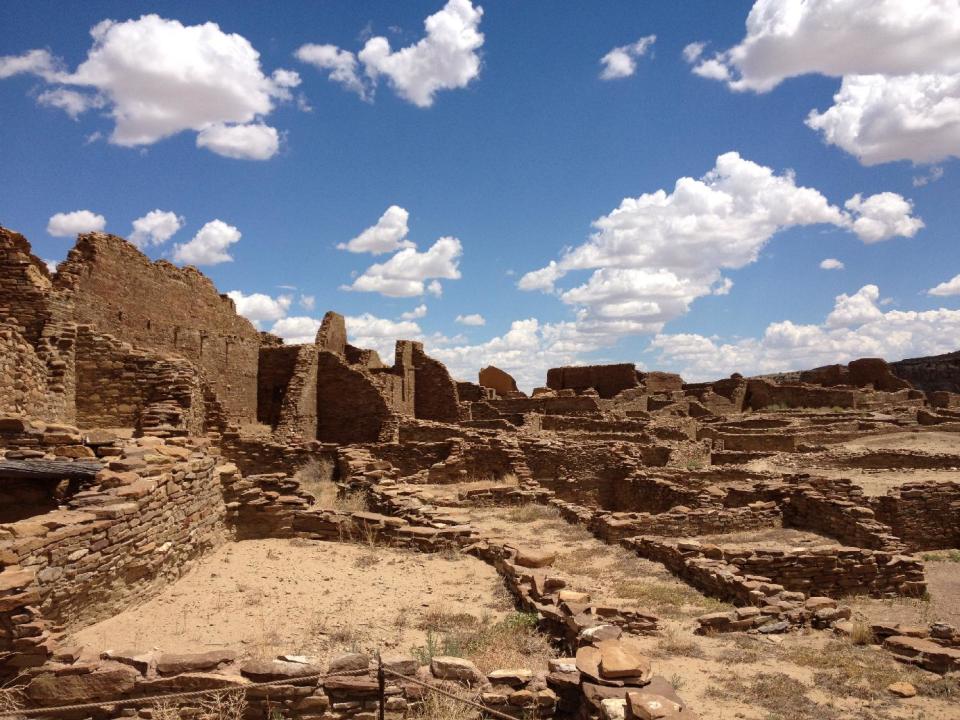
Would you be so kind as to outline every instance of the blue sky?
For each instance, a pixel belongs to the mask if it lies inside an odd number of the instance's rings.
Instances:
[[[326,308],[345,313],[354,341],[385,350],[396,336],[419,337],[464,379],[489,362],[515,373],[526,388],[543,382],[547,366],[568,363],[627,360],[700,378],[822,364],[862,355],[904,356],[957,349],[960,312],[959,202],[960,117],[943,117],[943,103],[960,89],[960,5],[939,4],[936,33],[898,4],[827,0],[808,3],[808,17],[778,25],[790,2],[688,2],[518,3],[516,2],[285,2],[276,9],[265,4],[118,2],[3,4],[0,49],[0,155],[5,177],[0,223],[24,233],[43,259],[62,260],[73,241],[47,232],[76,230],[98,214],[108,232],[129,237],[133,221],[156,209],[177,218],[175,235],[143,248],[151,257],[196,262],[223,292],[234,291],[259,325],[301,340]],[[403,295],[343,289],[366,271],[372,288],[384,288],[383,277],[366,269],[394,256],[337,249],[373,225],[393,205],[406,211],[408,257]],[[232,261],[182,249],[214,219],[206,239],[241,238],[221,248]],[[621,214],[620,235],[591,226],[624,202],[664,190],[666,207],[651,197]],[[521,279],[553,261],[567,266],[552,284]],[[146,98],[165,114],[163,131],[133,107]],[[928,119],[939,106],[938,127],[917,134],[905,113]],[[459,253],[425,256],[441,237],[457,238]],[[817,21],[833,16],[841,36],[820,38]],[[304,45],[327,46],[312,64],[295,55]],[[237,57],[247,65],[235,78],[215,65]],[[671,196],[682,177],[694,178],[693,195]],[[878,61],[872,49],[886,31],[890,57]],[[879,83],[868,102],[855,89],[864,82]],[[920,38],[930,48],[927,59],[909,50]],[[211,62],[199,72],[188,61],[194,52]],[[435,43],[423,21],[439,14]],[[349,80],[330,80],[336,58]],[[842,261],[842,270],[820,269],[827,257]],[[716,178],[700,180],[733,151]],[[96,44],[88,30],[108,19]],[[805,122],[811,109],[823,113],[818,125]],[[580,248],[580,261],[569,260],[564,248]],[[921,102],[897,103],[907,90]],[[456,321],[480,314],[484,325]],[[133,66],[152,53],[147,71]],[[858,192],[865,203],[844,207]],[[223,89],[226,100],[204,103]],[[439,276],[440,297],[428,289]],[[389,51],[370,45],[385,37]]]

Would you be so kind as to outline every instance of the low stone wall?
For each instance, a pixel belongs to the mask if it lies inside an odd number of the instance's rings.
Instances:
[[[221,434],[219,441],[221,452],[226,459],[235,464],[244,475],[250,474],[291,473],[308,463],[313,458],[318,456],[333,460],[338,445],[314,441],[292,441],[288,443],[278,441],[273,437],[251,437],[243,436],[235,429],[229,429]]]
[[[657,514],[643,513],[611,513],[597,518],[594,524],[596,534],[607,542],[615,543],[623,538],[639,535],[649,535],[679,537],[749,531],[782,526],[782,514],[776,503],[759,501],[746,506],[733,508],[720,508],[712,507],[691,509],[683,507],[676,507],[666,512]]]
[[[0,678],[11,676],[23,668],[42,664],[51,656],[51,633],[102,619],[129,606],[182,575],[196,557],[225,540],[224,515],[216,453],[201,440],[170,442],[146,438],[123,446],[97,446],[107,464],[96,476],[96,485],[73,494],[67,507],[0,527]],[[63,430],[50,440],[70,439]],[[7,458],[24,451],[6,451]],[[17,442],[8,436],[8,447]]]
[[[869,499],[878,520],[890,526],[893,533],[904,542],[907,548],[912,551],[960,548],[960,483],[954,482],[939,483],[935,482],[908,483],[890,490],[887,495]]]
[[[890,526],[877,521],[873,510],[869,507],[841,497],[831,496],[813,489],[795,491],[783,506],[784,524],[791,527],[819,532],[851,546],[895,552],[906,552],[906,545],[894,535]]]

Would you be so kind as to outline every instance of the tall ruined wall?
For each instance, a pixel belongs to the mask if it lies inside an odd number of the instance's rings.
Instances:
[[[459,398],[456,384],[450,376],[446,368],[442,363],[427,356],[424,352],[422,343],[412,343],[413,365],[415,369],[415,416],[420,419],[454,423],[459,420]]]
[[[391,411],[379,389],[361,369],[348,365],[345,359],[332,352],[320,350],[317,357],[317,440],[341,443],[375,442],[379,439],[382,426],[391,417]]]
[[[201,380],[195,368],[185,359],[173,357],[166,358],[136,350],[110,336],[93,333],[87,325],[78,329],[76,352],[76,424],[82,428],[113,427],[143,427],[154,423],[144,417],[159,410],[167,421],[173,420],[176,428],[198,435],[204,431],[204,404]]]
[[[598,392],[601,398],[611,398],[621,391],[639,385],[635,364],[610,364],[612,365],[579,366],[552,368],[548,370],[547,379],[547,387],[556,390],[571,389],[579,392],[592,387]]]
[[[47,366],[37,355],[33,347],[24,337],[19,326],[14,323],[0,319],[0,414],[21,414],[48,420],[54,419],[47,389]]]
[[[832,407],[851,408],[856,407],[857,391],[847,388],[837,388],[795,384],[777,384],[761,379],[752,379],[748,381],[745,402],[745,407],[757,410],[771,406],[800,407]]]
[[[282,346],[263,347],[259,350],[257,421],[273,426],[277,425],[288,386],[292,379],[299,355],[304,346]]]
[[[910,382],[914,388],[928,392],[942,390],[960,393],[960,351],[940,355],[902,360],[890,364],[891,371],[898,377]]]
[[[253,421],[256,416],[260,335],[250,322],[238,315],[232,300],[219,294],[213,283],[194,267],[179,268],[165,261],[153,262],[131,244],[118,237],[99,232],[80,236],[64,262],[60,264],[53,284],[72,298],[74,317],[78,323],[91,325],[139,348],[181,355],[205,370],[229,418],[241,422]]]
[[[12,317],[22,326],[25,339],[34,346],[38,344],[44,328],[57,313],[56,301],[51,295],[53,285],[48,271],[44,263],[33,255],[28,241],[19,233],[0,227],[0,319]]]

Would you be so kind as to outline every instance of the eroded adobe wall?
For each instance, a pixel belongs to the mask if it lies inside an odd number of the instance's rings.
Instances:
[[[415,416],[419,419],[453,423],[459,420],[459,398],[456,384],[450,376],[445,366],[440,362],[431,358],[425,354],[422,343],[414,342],[412,346],[412,359],[415,370]]]
[[[885,496],[870,498],[870,505],[875,512],[877,520],[890,526],[894,534],[903,541],[911,551],[957,548],[960,544],[960,483],[917,482],[905,484],[893,489]]]
[[[54,285],[71,296],[75,320],[109,334],[138,348],[180,355],[204,370],[230,419],[239,422],[253,422],[256,417],[260,336],[251,323],[237,314],[233,302],[220,294],[210,280],[193,267],[179,268],[165,261],[153,262],[131,244],[118,237],[100,233],[81,235],[65,261],[59,265]]]
[[[744,406],[754,410],[775,406],[794,408],[805,407],[831,407],[856,408],[857,390],[796,384],[777,384],[761,379],[750,379],[748,383]]]
[[[608,399],[613,397],[620,391],[640,385],[635,364],[612,364],[609,365],[561,367],[548,369],[547,378],[547,387],[556,390],[571,389],[577,392],[593,388],[599,393],[600,397]]]

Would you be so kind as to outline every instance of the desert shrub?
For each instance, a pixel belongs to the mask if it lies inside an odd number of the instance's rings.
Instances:
[[[542,520],[555,520],[560,518],[559,510],[553,506],[534,503],[525,503],[508,508],[505,514],[505,518],[510,521],[514,522],[525,523],[534,522]]]

